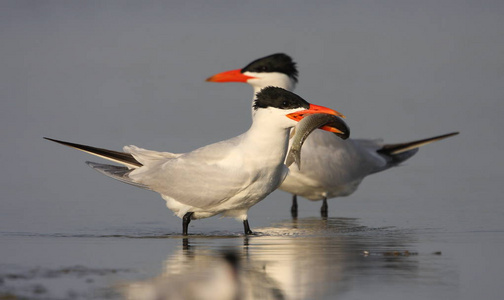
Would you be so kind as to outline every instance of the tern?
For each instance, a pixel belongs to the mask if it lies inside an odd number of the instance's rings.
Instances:
[[[292,92],[276,87],[268,87],[257,93],[253,106],[252,126],[246,132],[236,137],[205,146],[187,153],[176,153],[152,151],[133,146],[124,146],[124,152],[115,151],[46,138],[52,141],[122,164],[122,166],[85,162],[97,171],[120,181],[159,193],[166,202],[167,207],[183,220],[183,235],[187,235],[188,227],[191,220],[205,218],[220,214],[226,217],[233,217],[242,221],[246,235],[252,234],[248,221],[247,214],[249,209],[279,187],[289,170],[284,163],[288,146],[290,129],[305,116],[316,113],[323,113],[339,116],[343,116],[338,112],[322,106],[311,104]],[[336,133],[346,129],[343,122],[342,125],[328,126],[322,128]]]
[[[344,140],[321,130],[316,130],[307,138],[302,150],[304,154],[301,162],[303,166],[300,170],[296,167],[290,167],[290,172],[279,189],[292,194],[292,201],[291,212],[293,217],[297,217],[297,195],[313,201],[322,200],[321,215],[326,218],[328,214],[327,198],[348,196],[354,192],[366,176],[383,171],[399,164],[413,156],[418,151],[418,147],[456,135],[458,131],[430,138],[397,144],[383,144],[381,140],[359,139],[348,139]],[[276,53],[253,61],[243,68],[218,73],[205,80],[212,82],[240,82],[247,83],[253,87],[255,93],[266,86],[274,86],[293,91],[298,81],[298,71],[295,63],[290,56],[283,53]]]

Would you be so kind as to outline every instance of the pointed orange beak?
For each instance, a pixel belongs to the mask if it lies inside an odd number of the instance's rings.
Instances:
[[[300,111],[286,115],[289,118],[294,120],[298,122],[308,115],[319,113],[323,113],[337,116],[338,117],[344,118],[346,117],[342,114],[336,111],[326,107],[312,104],[311,103],[309,109]],[[337,128],[329,126],[324,126],[320,128],[320,129],[339,134],[344,134],[346,133],[342,131]]]
[[[287,117],[299,122],[301,119],[308,115],[318,113],[324,113],[337,116],[343,118],[345,118],[345,116],[339,112],[336,111],[326,107],[313,104],[310,104],[310,105],[309,109],[300,111],[293,113],[287,115]]]
[[[244,82],[246,83],[248,79],[256,78],[254,77],[245,75],[241,73],[241,69],[236,69],[238,70],[231,70],[216,74],[206,79],[206,81],[213,82]]]

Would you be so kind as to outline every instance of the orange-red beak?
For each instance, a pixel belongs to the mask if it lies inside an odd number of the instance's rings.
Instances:
[[[319,113],[323,113],[337,116],[338,117],[344,118],[346,117],[342,114],[336,111],[326,107],[312,104],[311,103],[309,109],[300,111],[293,113],[287,115],[287,117],[294,120],[298,122],[301,120],[306,116],[313,114]],[[324,130],[338,134],[345,134],[347,133],[335,127],[328,126],[324,126],[320,128],[320,129]],[[346,125],[341,129],[347,129]],[[342,123],[344,124],[343,120]]]
[[[245,75],[241,73],[241,69],[236,69],[238,70],[231,70],[216,74],[206,79],[206,81],[213,82],[244,82],[246,83],[248,79],[256,78],[254,77]]]

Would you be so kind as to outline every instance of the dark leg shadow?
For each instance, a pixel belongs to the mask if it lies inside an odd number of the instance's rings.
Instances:
[[[184,237],[182,240],[182,249],[184,250],[188,250],[190,249],[189,240],[188,238]]]

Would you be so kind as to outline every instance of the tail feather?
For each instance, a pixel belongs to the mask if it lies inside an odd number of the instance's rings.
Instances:
[[[112,161],[122,164],[130,168],[137,168],[143,165],[135,159],[130,153],[116,151],[100,148],[84,145],[67,142],[44,137],[46,139],[69,147],[74,148],[87,153],[106,159]]]
[[[453,136],[459,134],[459,131],[450,133],[425,139],[404,143],[392,144],[388,144],[384,145],[381,149],[377,150],[378,153],[387,157],[391,160],[390,164],[394,165],[402,162],[406,160],[412,156],[417,152],[419,147]]]
[[[428,144],[459,134],[459,131],[450,133],[425,139],[405,143],[391,144],[385,144],[382,148],[378,150],[378,153],[389,155],[396,155],[410,150],[415,149]]]
[[[122,182],[138,187],[149,190],[151,189],[146,185],[132,181],[128,176],[128,175],[132,170],[126,167],[118,166],[103,164],[87,161],[86,160],[86,164],[87,164],[95,170],[107,176]]]

